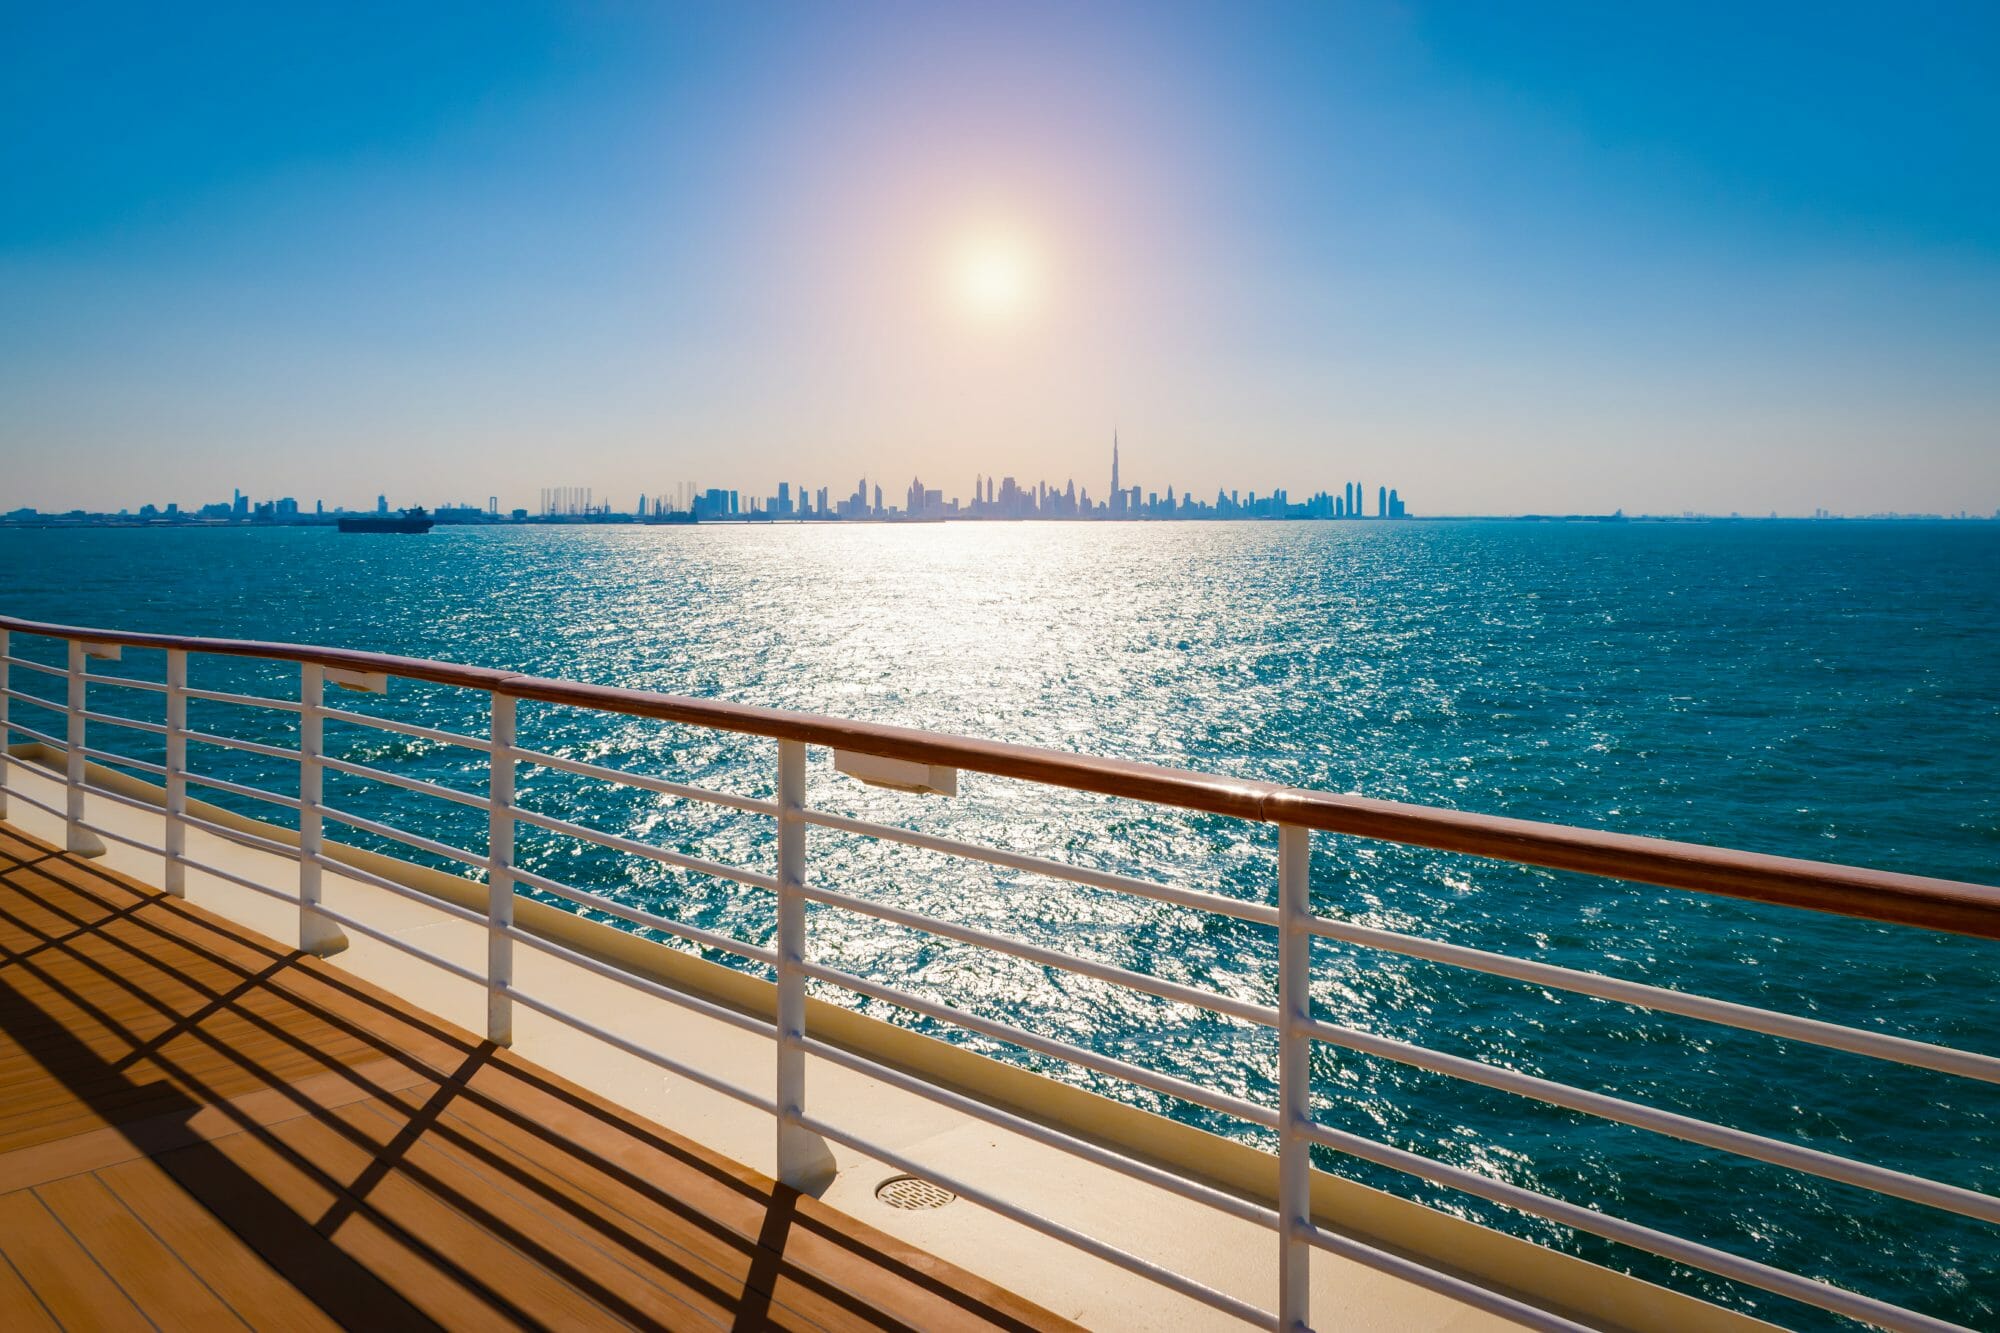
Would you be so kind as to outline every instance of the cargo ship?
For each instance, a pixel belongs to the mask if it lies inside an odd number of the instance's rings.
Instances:
[[[339,517],[338,523],[339,531],[345,533],[426,533],[432,528],[434,521],[422,507],[415,507],[394,515],[381,514]]]

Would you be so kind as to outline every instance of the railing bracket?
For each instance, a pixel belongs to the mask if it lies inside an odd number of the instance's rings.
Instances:
[[[350,691],[386,695],[388,686],[387,673],[358,671],[328,667],[324,672],[326,682]]]
[[[834,753],[836,771],[872,786],[912,793],[957,796],[959,770],[954,767],[926,764],[837,749]]]

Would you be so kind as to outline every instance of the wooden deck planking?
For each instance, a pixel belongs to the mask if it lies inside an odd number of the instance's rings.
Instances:
[[[722,1158],[316,960],[0,825],[0,1327],[119,1329],[530,1327],[1055,1328],[1068,1325],[1017,1297]]]
[[[171,1236],[176,1255],[251,1328],[281,1328],[306,1333],[337,1329],[338,1325],[280,1274],[256,1251],[225,1226],[214,1225],[214,1216],[155,1163],[140,1157],[95,1172],[129,1210],[160,1236]]]

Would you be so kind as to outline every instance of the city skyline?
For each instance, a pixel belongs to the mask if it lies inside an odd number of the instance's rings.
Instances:
[[[580,518],[656,519],[669,516],[698,521],[813,520],[1069,519],[1111,521],[1131,519],[1304,518],[1408,518],[1407,506],[1397,488],[1378,484],[1372,514],[1365,485],[1357,480],[1344,482],[1338,495],[1324,488],[1295,501],[1287,488],[1219,487],[1213,501],[1174,487],[1122,486],[1120,441],[1113,432],[1108,489],[1095,496],[1072,475],[1056,483],[1040,478],[1029,484],[989,472],[975,473],[969,498],[913,477],[899,499],[885,499],[884,483],[861,476],[852,493],[838,494],[832,486],[781,480],[767,497],[734,487],[705,487],[690,479],[673,483],[668,491],[641,491],[630,508],[619,508],[611,498],[599,499],[595,487],[569,485],[539,488],[534,506],[503,504],[497,492],[480,505],[461,500],[431,507],[435,516],[447,522]],[[275,496],[260,500],[235,487],[230,499],[182,506],[179,501],[148,501],[134,507],[47,511],[0,502],[0,520],[20,522],[73,513],[166,522],[307,522],[358,513],[388,514],[392,507],[386,492],[378,492],[371,505],[350,507],[317,497]]]
[[[1758,10],[1354,5],[909,7],[865,2],[772,18],[749,9],[514,6],[339,13],[226,5],[173,15],[139,6],[23,14],[0,61],[0,478],[0,505],[89,506],[107,476],[144,498],[246,490],[262,496],[533,495],[556,478],[605,491],[648,477],[723,479],[762,496],[796,477],[964,478],[1003,457],[1016,477],[1066,477],[1114,420],[1184,494],[1395,476],[1427,512],[1941,510],[2000,506],[2000,103],[1990,76],[2000,11],[1947,4],[1922,22],[1877,21],[1781,3]]]

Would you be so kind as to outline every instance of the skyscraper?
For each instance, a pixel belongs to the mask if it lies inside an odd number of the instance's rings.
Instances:
[[[1114,428],[1114,445],[1111,478],[1111,506],[1114,517],[1123,512],[1123,493],[1120,483],[1119,448],[1117,432]]]

